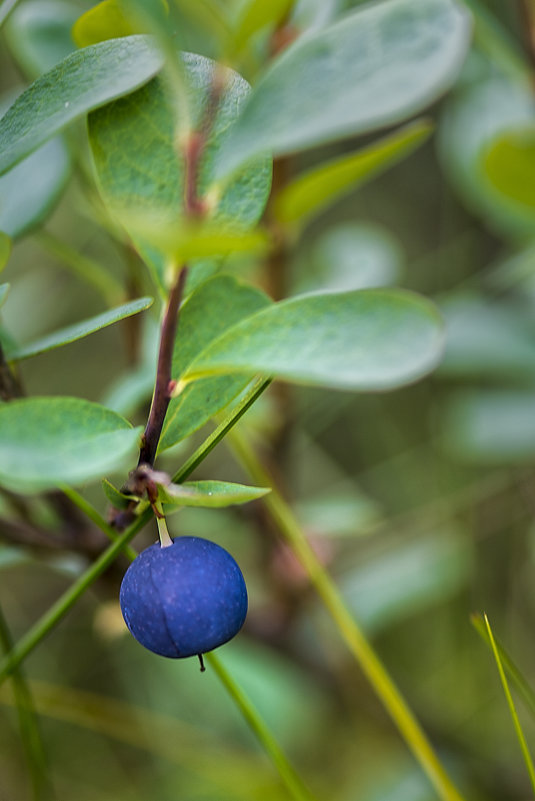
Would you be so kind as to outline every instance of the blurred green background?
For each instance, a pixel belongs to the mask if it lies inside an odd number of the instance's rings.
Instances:
[[[473,46],[454,90],[428,111],[437,129],[429,141],[397,166],[334,204],[284,247],[284,269],[275,275],[249,258],[232,259],[227,269],[283,295],[327,287],[405,286],[434,299],[447,321],[448,340],[444,360],[434,375],[404,390],[371,396],[273,385],[241,424],[274,466],[279,481],[317,551],[468,798],[501,801],[530,797],[529,783],[491,653],[471,625],[470,613],[487,611],[495,632],[529,680],[534,676],[535,552],[535,133],[530,2],[469,2],[476,20]],[[106,573],[25,664],[39,717],[55,798],[82,801],[223,801],[287,799],[277,775],[213,673],[200,674],[195,660],[167,661],[142,650],[122,624],[117,597],[125,560]],[[231,511],[184,510],[170,520],[171,531],[210,537],[231,550],[244,570],[251,607],[243,633],[220,651],[222,660],[245,690],[318,797],[340,801],[427,801],[435,795],[343,646],[292,555],[281,542],[258,502]],[[15,236],[14,250],[2,277],[12,287],[1,317],[2,335],[22,342],[103,310],[103,292],[89,283],[80,258],[99,265],[133,296],[155,292],[137,255],[100,223],[83,125],[68,132],[67,147],[40,159],[15,187],[0,177],[0,228]],[[101,401],[143,423],[150,397],[158,309],[22,365],[22,379],[28,394],[68,394]],[[6,105],[23,86],[74,48],[69,27],[90,4],[57,0],[22,0],[6,22],[0,37],[0,88]],[[88,564],[87,554],[21,544],[0,522],[0,605],[16,640]],[[0,800],[21,801],[32,796],[10,688],[0,689]],[[174,6],[181,48],[217,58],[220,33],[216,20],[237,14],[241,3],[211,1]],[[294,31],[323,25],[356,4],[335,0],[300,0],[286,26]],[[15,196],[35,197],[48,162],[58,189],[28,229],[20,228]],[[312,151],[275,165],[277,181],[366,142],[363,138]],[[224,443],[210,457],[199,476],[247,481]],[[241,70],[252,82],[269,49],[269,31],[258,38]],[[162,464],[172,470],[207,431],[167,454]],[[519,713],[528,741],[535,738],[534,717],[519,702]],[[87,493],[104,514],[107,502],[98,486]],[[0,497],[1,517],[13,513],[13,499]],[[151,529],[134,543],[141,548],[156,537]]]

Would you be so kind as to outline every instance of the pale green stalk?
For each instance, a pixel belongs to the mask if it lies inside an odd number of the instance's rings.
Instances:
[[[118,533],[112,526],[108,524],[96,509],[82,495],[72,488],[64,486],[61,491],[109,538],[111,542],[116,542],[119,537]],[[132,560],[136,558],[137,553],[130,545],[124,546],[124,553]]]
[[[14,699],[18,716],[22,743],[24,747],[35,801],[47,801],[53,798],[53,793],[48,771],[48,766],[42,739],[36,717],[34,700],[29,686],[21,669],[13,670],[12,678]],[[0,645],[2,650],[7,653],[12,647],[12,641],[10,632],[2,611],[0,607]]]
[[[535,693],[522,673],[520,669],[498,639],[494,638],[494,643],[498,652],[501,662],[506,672],[512,680],[531,714],[535,717]],[[471,622],[478,633],[486,643],[492,651],[492,645],[484,619],[478,614],[471,615]]]
[[[444,801],[463,801],[463,798],[449,777],[413,713],[376,653],[345,604],[335,584],[318,560],[293,512],[277,490],[273,488],[271,493],[263,497],[262,501],[309,576],[311,582],[322,599],[346,644],[370,682],[379,698],[440,797]],[[261,464],[247,441],[235,430],[230,436],[231,444],[236,455],[255,482],[262,486],[273,486],[274,480]]]
[[[487,615],[484,613],[484,618],[488,635],[504,691],[520,746],[527,769],[532,787],[535,795],[535,770],[527,744],[516,710],[508,684],[495,640],[490,625]]]
[[[249,699],[235,681],[217,656],[212,652],[205,655],[206,660],[211,666],[241,712],[244,718],[254,733],[267,754],[272,761],[291,796],[297,801],[314,801],[314,797],[306,787],[281,749],[277,741]]]

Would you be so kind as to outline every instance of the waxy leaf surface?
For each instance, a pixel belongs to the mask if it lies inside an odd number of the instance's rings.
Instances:
[[[187,369],[183,379],[189,380],[225,373],[239,372],[250,374],[259,373],[299,383],[357,390],[382,390],[409,383],[424,375],[436,366],[442,351],[443,341],[442,323],[435,307],[423,298],[406,291],[405,290],[361,290],[344,293],[314,294],[301,296],[272,305],[235,325],[204,350]]]
[[[274,214],[283,224],[307,220],[323,210],[340,197],[358,187],[408,155],[428,137],[432,129],[430,123],[423,121],[406,127],[356,152],[325,163],[297,177],[278,194],[274,204]]]
[[[61,194],[70,175],[71,160],[67,147],[61,138],[57,137],[41,147],[0,177],[0,228],[15,239],[42,223],[53,209]]]
[[[9,49],[24,73],[32,80],[51,69],[76,49],[71,34],[71,28],[77,17],[79,12],[73,5],[65,0],[25,0],[10,16],[4,31]]]
[[[366,132],[401,121],[428,105],[450,87],[458,73],[467,49],[470,32],[469,15],[454,0],[386,0],[357,9],[327,28],[301,37],[276,60],[255,87],[241,117],[217,156],[217,176],[223,178],[255,156],[264,153],[282,155],[347,136]]]
[[[235,483],[212,480],[203,480],[194,482],[186,482],[182,484],[165,486],[159,486],[159,496],[164,504],[183,506],[193,506],[219,508],[237,504],[242,504],[257,499],[270,492],[270,488],[254,487]]]
[[[91,114],[89,118],[89,134],[101,193],[108,208],[122,222],[153,272],[156,283],[165,288],[163,271],[168,258],[192,258],[191,250],[180,253],[179,240],[184,222],[184,158],[177,153],[176,141],[177,113],[169,105],[169,94],[162,78],[156,78],[138,91]],[[255,224],[261,215],[267,201],[271,182],[271,167],[269,159],[262,158],[237,174],[211,208],[206,218],[207,224],[213,224],[216,235],[210,239],[210,229],[206,233],[207,241],[200,256],[228,252],[228,241],[222,241],[219,252],[217,238],[226,230],[229,236]],[[226,70],[226,83],[199,169],[197,195],[210,197],[214,189],[214,159],[228,133],[239,114],[250,90],[245,80],[231,70]],[[213,83],[215,62],[202,56],[185,53],[183,57],[184,72],[189,84],[188,98],[192,123],[196,127],[202,124],[204,111]],[[166,232],[172,225],[178,230],[178,240],[169,245]],[[186,236],[184,243],[185,248],[192,247]],[[139,225],[141,216],[145,222]]]
[[[38,79],[21,94],[0,120],[0,174],[4,173],[72,122],[94,109],[134,90],[152,78],[162,67],[162,58],[148,37],[134,36],[104,42],[75,52]]]
[[[140,439],[141,428],[133,429],[127,421],[104,407],[78,398],[58,397],[36,397],[11,401],[0,406],[0,485],[16,492],[35,492],[65,485],[76,486],[101,477],[106,473],[127,465],[128,458],[133,459]]]

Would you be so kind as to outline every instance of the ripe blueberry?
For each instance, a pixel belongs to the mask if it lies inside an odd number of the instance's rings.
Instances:
[[[204,654],[230,640],[241,629],[246,616],[248,603],[245,582],[239,566],[228,552],[217,544],[203,538],[182,536],[174,539],[172,545],[163,548],[158,542],[140,553],[128,569],[121,584],[120,603],[125,622],[133,636],[146,648],[163,656],[178,658]]]

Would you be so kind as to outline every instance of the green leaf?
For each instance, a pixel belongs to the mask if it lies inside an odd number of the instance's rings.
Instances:
[[[0,177],[0,228],[14,239],[20,237],[44,221],[59,199],[70,175],[71,161],[67,147],[61,138],[55,138],[45,144],[6,173]]]
[[[254,157],[266,152],[280,155],[396,123],[414,114],[442,94],[455,80],[468,46],[470,23],[467,13],[451,0],[386,0],[354,11],[329,27],[302,37],[277,59],[257,84],[238,122],[218,154],[217,177],[222,179]]]
[[[304,173],[290,183],[277,195],[274,205],[274,215],[281,223],[290,223],[307,220],[319,213],[340,197],[352,191],[408,155],[427,139],[433,128],[432,124],[426,121],[418,121],[354,153],[340,157]]]
[[[401,274],[403,262],[403,254],[399,243],[389,230],[378,225],[367,223],[344,223],[332,227],[313,245],[312,258],[308,257],[303,264],[303,275],[298,285],[298,292],[322,290],[344,291],[387,286],[396,283]]]
[[[104,493],[111,504],[118,509],[126,509],[129,507],[131,500],[137,500],[134,496],[130,496],[122,493],[107,479],[103,479],[102,486]]]
[[[5,284],[0,284],[0,307],[3,305],[7,297],[9,291],[10,285],[7,283],[3,283]]]
[[[104,407],[78,398],[58,397],[44,397],[15,400],[0,406],[0,485],[16,492],[35,492],[65,485],[76,486],[101,477],[106,473],[125,466],[139,445],[141,428],[133,429],[127,421]]]
[[[505,672],[489,621],[487,615],[483,614],[489,638],[501,681],[516,733],[529,776],[533,792],[535,793],[535,769],[522,727],[520,723],[508,684]]]
[[[440,307],[445,317],[447,333],[445,355],[439,369],[441,374],[473,378],[486,377],[502,379],[511,378],[532,384],[535,375],[535,341],[531,322],[532,312],[530,306],[523,306],[518,302],[501,299],[499,303],[471,293],[459,293],[440,300]]]
[[[495,189],[509,199],[531,211],[535,215],[535,128],[513,131],[500,136],[494,140],[487,151],[483,156],[483,164],[485,172]]]
[[[92,110],[134,90],[152,78],[162,68],[162,58],[156,51],[147,37],[140,35],[100,43],[71,54],[59,64],[36,81],[20,95],[0,121],[0,174],[6,172],[72,122]]]
[[[161,78],[156,78],[138,91],[91,114],[89,118],[89,133],[101,194],[110,211],[123,223],[143,257],[152,268],[157,284],[165,289],[165,266],[173,252],[165,232],[173,224],[180,233],[184,228],[184,160],[176,145],[177,113],[169,104],[169,95]],[[255,224],[262,214],[270,189],[271,166],[268,159],[258,160],[246,170],[239,173],[222,194],[215,190],[213,177],[214,159],[229,130],[236,119],[249,92],[249,85],[236,73],[228,69],[226,84],[199,169],[198,192],[208,203],[207,223],[213,225],[220,242],[207,242],[204,253],[228,252],[230,238]],[[189,89],[188,97],[193,126],[201,124],[203,112],[212,84],[215,62],[201,56],[183,53],[183,66]],[[156,220],[161,223],[163,230],[159,232],[157,224],[152,234],[147,228]],[[149,221],[139,231],[139,220],[143,216]],[[198,238],[195,247],[199,248]]]
[[[132,4],[124,0],[104,0],[91,8],[79,17],[73,27],[72,32],[73,39],[79,47],[84,47],[113,38],[124,37],[129,35],[150,32],[133,14]],[[164,0],[157,0],[157,3],[163,7],[168,8]]]
[[[254,487],[235,483],[210,480],[194,481],[181,484],[171,484],[164,486],[159,485],[159,497],[164,504],[181,506],[210,507],[217,508],[246,503],[261,497],[271,491],[269,488]]]
[[[130,214],[126,212],[121,215],[123,223],[128,230],[136,232],[136,237],[144,240],[164,253],[168,263],[181,264],[194,260],[205,259],[216,256],[224,256],[245,252],[259,252],[266,249],[269,243],[266,233],[259,230],[249,230],[223,223],[184,220],[177,224],[176,219],[164,219],[148,214],[142,216],[137,213]]]
[[[78,10],[70,3],[63,0],[27,0],[14,11],[5,27],[5,36],[9,49],[25,74],[33,79],[53,68],[59,62],[75,50],[71,35],[71,28],[78,15]]]
[[[0,4],[0,26],[4,23],[8,16],[13,10],[19,0],[3,0]]]
[[[189,366],[183,377],[187,381],[223,373],[259,373],[305,384],[329,386],[342,389],[381,390],[395,387],[416,380],[436,366],[442,351],[443,337],[441,320],[434,306],[425,299],[406,291],[385,289],[299,296],[276,304],[253,315],[234,326],[207,347]]]
[[[494,65],[483,62],[475,65],[483,76],[452,94],[445,104],[445,110],[438,132],[439,155],[441,159],[444,174],[457,190],[469,209],[481,217],[487,224],[505,236],[533,236],[533,211],[497,190],[490,180],[484,169],[483,155],[493,141],[506,131],[535,124],[535,109],[531,84],[527,82],[512,82],[497,74]]]
[[[0,229],[0,271],[2,271],[6,265],[8,261],[11,254],[12,245],[11,238],[4,232]]]
[[[269,305],[269,298],[256,288],[239,283],[230,276],[220,275],[206,281],[188,298],[182,307],[173,358],[172,377],[177,381],[181,380],[200,351],[208,346],[229,328],[252,313]],[[245,388],[251,376],[217,376],[188,385],[178,397],[171,400],[166,417],[159,447],[160,451],[172,446],[196,430],[222,409]]]
[[[484,392],[460,392],[453,396],[443,411],[442,420],[442,441],[445,450],[456,458],[469,463],[493,465],[508,464],[531,464],[535,455],[535,392],[523,390],[506,391],[488,390]]]
[[[136,314],[152,306],[153,298],[145,297],[125,304],[86,320],[79,322],[47,335],[33,342],[19,346],[12,350],[8,350],[6,357],[9,361],[20,361],[37,355],[75,341],[91,334],[118,321]]]
[[[251,0],[245,6],[239,18],[237,26],[226,49],[228,57],[239,55],[244,48],[246,48],[251,38],[257,33],[268,26],[273,26],[281,22],[290,11],[296,0],[272,0],[268,3],[263,0]]]

